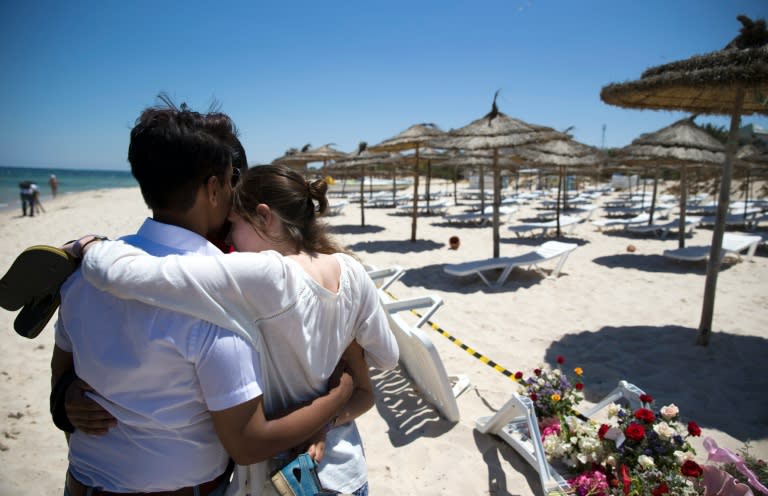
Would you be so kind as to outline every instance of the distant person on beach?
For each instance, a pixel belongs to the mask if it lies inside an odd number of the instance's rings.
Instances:
[[[57,197],[58,187],[58,180],[55,174],[51,174],[48,182],[51,190],[52,197],[55,198]]]
[[[374,366],[392,369],[398,361],[398,350],[372,281],[360,263],[350,256],[330,237],[317,217],[328,209],[327,184],[322,180],[311,182],[287,167],[271,165],[250,168],[235,189],[233,207],[229,217],[232,227],[229,239],[239,252],[262,252],[233,254],[218,258],[215,266],[199,256],[153,258],[141,250],[120,242],[90,243],[83,265],[84,276],[99,288],[120,297],[134,299],[252,333],[261,342],[260,353],[265,386],[265,409],[268,416],[301,403],[323,392],[327,378],[349,345],[355,345],[346,355],[354,374],[356,394],[330,427],[317,473],[325,489],[358,495],[367,495],[367,468],[360,436],[353,420],[374,406],[373,391],[363,353]]]
[[[27,216],[27,209],[30,213],[29,215],[33,217],[34,215],[34,209],[35,205],[34,194],[31,181],[23,181],[19,183],[21,204],[22,204],[22,212],[23,216]]]
[[[37,213],[44,212],[40,198],[40,192],[39,188],[36,183],[31,183],[30,186],[32,201],[33,210],[37,211]]]
[[[71,496],[111,493],[224,495],[231,472],[230,457],[242,465],[259,462],[308,440],[341,411],[354,391],[350,374],[340,372],[323,391],[283,417],[267,420],[264,410],[261,358],[246,335],[183,314],[133,301],[122,300],[93,287],[78,270],[63,284],[52,362],[52,403],[55,423],[69,432],[69,464],[64,495]],[[239,176],[233,173],[231,143],[236,140],[234,123],[222,113],[202,114],[170,105],[145,109],[132,129],[128,155],[132,173],[153,216],[145,221],[136,234],[124,237],[123,242],[154,255],[200,255],[206,264],[215,265],[222,252],[204,238],[220,232],[230,210],[233,186]],[[113,416],[109,431],[96,436],[75,428],[60,413],[58,399],[78,376],[90,385],[89,395]],[[81,248],[94,237],[82,238],[73,248]]]

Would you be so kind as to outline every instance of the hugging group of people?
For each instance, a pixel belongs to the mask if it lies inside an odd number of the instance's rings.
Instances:
[[[162,105],[144,109],[131,132],[128,159],[151,215],[135,233],[111,242],[89,234],[66,248],[83,262],[62,286],[52,362],[52,411],[56,425],[68,432],[69,463],[64,496],[133,494],[214,496],[271,494],[270,474],[298,452],[307,452],[314,459],[322,488],[330,493],[368,494],[367,471],[361,438],[353,420],[374,405],[369,366],[386,370],[396,366],[399,352],[374,286],[362,265],[332,240],[319,218],[328,206],[324,181],[309,182],[289,168],[271,165],[249,168],[232,120],[220,112],[198,113],[164,99]]]

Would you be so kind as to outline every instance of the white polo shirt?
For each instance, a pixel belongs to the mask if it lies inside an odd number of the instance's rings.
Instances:
[[[116,492],[150,492],[176,489],[209,481],[223,472],[230,459],[215,432],[210,412],[230,408],[261,395],[261,380],[258,354],[247,339],[236,333],[196,318],[135,301],[121,299],[99,290],[86,281],[79,270],[61,288],[62,299],[56,330],[56,345],[63,350],[73,352],[76,373],[99,393],[93,397],[118,420],[117,425],[104,436],[90,436],[76,430],[70,438],[69,457],[71,473],[84,484]],[[223,256],[220,250],[200,236],[187,230],[147,219],[136,235],[123,238],[124,242],[156,255],[169,254]]]

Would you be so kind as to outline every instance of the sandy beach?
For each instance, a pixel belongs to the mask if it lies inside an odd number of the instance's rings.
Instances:
[[[760,247],[752,262],[726,264],[719,276],[712,337],[708,347],[695,346],[704,288],[706,265],[677,263],[661,256],[664,249],[677,247],[677,240],[599,231],[587,221],[562,239],[578,244],[557,279],[545,278],[536,272],[515,269],[501,290],[490,290],[477,278],[455,278],[443,273],[442,265],[492,256],[492,228],[449,225],[440,217],[419,217],[416,243],[410,241],[411,219],[387,209],[365,209],[366,226],[361,227],[359,206],[350,203],[338,216],[328,218],[334,232],[363,262],[378,267],[401,265],[408,271],[390,290],[398,298],[435,294],[445,301],[431,320],[452,335],[509,370],[527,373],[542,363],[553,364],[557,355],[564,355],[567,367],[583,367],[587,402],[596,402],[625,378],[656,398],[656,406],[676,403],[684,420],[695,420],[719,445],[737,450],[749,439],[754,456],[768,459],[768,371],[763,360],[768,356],[768,248]],[[472,386],[457,399],[462,419],[457,423],[446,422],[404,381],[402,370],[375,374],[376,407],[359,420],[369,466],[371,493],[380,496],[409,494],[532,495],[541,491],[536,472],[504,442],[474,430],[476,418],[493,414],[518,389],[515,382],[477,360],[444,337],[425,327],[442,357],[448,374],[467,374]],[[1,311],[3,361],[0,367],[0,466],[0,494],[31,495],[62,494],[67,452],[64,435],[53,426],[48,410],[49,366],[53,342],[53,320],[34,341],[19,337],[12,329],[15,313]],[[5,271],[19,252],[33,244],[59,245],[86,232],[116,237],[133,232],[149,213],[137,188],[72,193],[46,202],[46,213],[30,219],[15,211],[0,212],[0,270]],[[501,256],[524,253],[541,242],[541,238],[518,238],[501,226]],[[699,227],[686,241],[688,245],[709,244],[713,231]],[[462,240],[459,250],[448,249],[448,239],[456,234]],[[526,217],[527,206],[512,218]],[[698,449],[700,462],[705,460],[703,449]],[[451,206],[451,213],[463,208]]]

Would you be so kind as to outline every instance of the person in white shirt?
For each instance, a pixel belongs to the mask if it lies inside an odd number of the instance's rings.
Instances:
[[[248,170],[235,190],[229,238],[239,252],[211,260],[201,257],[150,257],[140,249],[121,242],[90,243],[82,264],[84,276],[97,287],[120,297],[133,299],[206,319],[214,323],[250,334],[257,343],[264,380],[264,404],[268,415],[316,396],[325,390],[326,380],[346,348],[354,342],[349,362],[369,380],[362,384],[355,372],[355,394],[328,431],[317,471],[323,488],[361,495],[367,494],[367,472],[361,440],[353,419],[373,406],[373,394],[362,352],[369,365],[388,370],[397,364],[398,350],[374,285],[362,265],[333,242],[317,219],[327,208],[326,183],[322,181],[308,182],[299,174],[284,166],[258,166]],[[322,442],[312,448],[322,449]]]
[[[93,435],[76,428],[69,437],[69,462],[64,496],[135,494],[220,496],[227,489],[230,457],[240,464],[258,463],[311,438],[342,410],[354,391],[350,375],[342,374],[338,386],[323,389],[288,414],[266,420],[260,357],[250,335],[238,332],[230,325],[220,326],[189,315],[138,301],[120,299],[90,284],[79,270],[63,285],[52,363],[52,384],[57,385],[62,377],[74,372],[91,386],[88,394],[116,420],[103,435]],[[234,125],[226,115],[218,113],[203,114],[170,107],[145,109],[132,131],[128,157],[144,198],[153,213],[136,234],[123,238],[122,244],[158,256],[170,255],[207,261],[213,267],[223,254],[205,238],[220,232],[230,210],[233,186],[238,176],[233,172],[231,141],[236,141]]]

